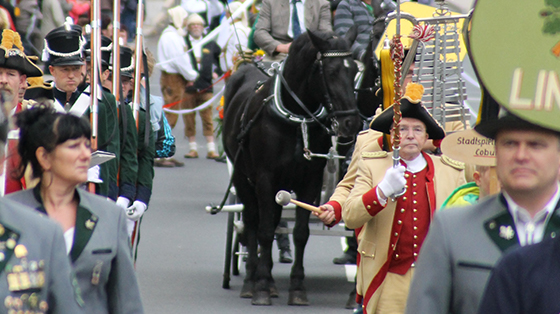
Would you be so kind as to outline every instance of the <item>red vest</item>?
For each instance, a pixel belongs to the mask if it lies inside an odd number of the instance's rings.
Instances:
[[[433,179],[433,171],[430,172],[427,165],[423,170],[415,174],[408,172],[404,173],[407,180],[407,189],[405,194],[398,199],[393,224],[392,231],[393,235],[397,234],[398,239],[390,255],[390,262],[388,271],[397,274],[404,275],[416,260],[420,251],[421,246],[427,234],[430,222],[431,210],[429,204],[426,185],[429,179],[427,176],[431,172]]]

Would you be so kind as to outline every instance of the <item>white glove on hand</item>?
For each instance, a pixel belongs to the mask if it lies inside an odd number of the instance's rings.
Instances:
[[[131,206],[127,208],[127,216],[129,220],[136,221],[142,216],[147,208],[147,205],[140,201],[136,200]]]
[[[404,176],[406,169],[402,164],[397,167],[392,167],[387,170],[383,179],[378,185],[377,187],[385,196],[387,198],[402,191],[407,182]]]
[[[120,196],[117,198],[116,205],[117,205],[123,209],[125,209],[124,210],[126,214],[130,203],[130,201],[129,199],[125,197]]]
[[[99,165],[97,165],[88,169],[87,180],[87,182],[100,183],[104,182],[99,178],[100,173],[100,169]]]

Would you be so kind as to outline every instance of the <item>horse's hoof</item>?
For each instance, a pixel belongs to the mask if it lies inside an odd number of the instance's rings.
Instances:
[[[277,288],[276,287],[276,286],[271,285],[270,288],[270,297],[273,298],[277,298],[279,297],[279,293]]]
[[[309,305],[309,302],[307,298],[306,292],[301,290],[296,290],[298,291],[290,291],[289,295],[288,304],[288,305],[305,306]]]
[[[249,283],[244,283],[241,290],[240,294],[240,298],[252,298],[253,296],[253,285]]]
[[[267,291],[256,291],[253,295],[252,301],[252,305],[265,305],[267,306],[272,305],[270,295],[271,294]]]

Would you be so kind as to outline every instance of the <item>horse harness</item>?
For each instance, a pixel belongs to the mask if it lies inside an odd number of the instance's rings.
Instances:
[[[269,101],[273,101],[271,105],[271,112],[282,120],[301,124],[302,133],[304,148],[304,156],[308,161],[313,157],[321,157],[329,159],[336,158],[332,146],[328,154],[315,154],[310,151],[308,147],[308,138],[307,129],[309,122],[320,126],[325,132],[333,137],[333,146],[334,148],[338,134],[338,122],[335,117],[355,114],[359,111],[357,109],[345,110],[335,110],[331,99],[329,86],[326,79],[324,71],[323,62],[323,58],[344,58],[352,55],[350,51],[329,51],[322,53],[318,51],[314,66],[319,66],[319,71],[324,88],[324,95],[325,105],[321,104],[319,108],[313,113],[308,109],[288,85],[283,75],[283,62],[277,66],[272,68],[273,75],[275,78],[271,91],[271,95],[264,99],[262,109]],[[281,85],[285,88],[288,93],[306,114],[305,116],[296,114],[286,109],[282,102],[280,90]],[[323,121],[331,119],[331,128],[327,127]]]
[[[261,71],[270,76],[275,76],[275,81],[272,88],[272,94],[267,97],[263,100],[263,104],[252,118],[246,122],[245,118],[247,115],[249,101],[246,103],[241,118],[241,127],[237,139],[240,144],[236,152],[233,162],[234,169],[240,153],[243,148],[243,141],[246,136],[265,106],[269,101],[274,100],[272,107],[272,111],[278,114],[285,120],[297,123],[301,123],[302,134],[304,145],[304,156],[308,161],[313,157],[323,157],[331,160],[335,158],[343,158],[345,157],[335,156],[336,137],[338,136],[338,123],[336,119],[337,116],[351,115],[357,113],[357,109],[335,111],[333,106],[324,72],[323,63],[323,58],[343,58],[353,55],[348,51],[329,51],[322,53],[318,51],[314,66],[318,63],[320,74],[325,90],[324,98],[326,102],[327,108],[322,105],[315,113],[311,113],[310,111],[290,88],[282,74],[284,62],[265,70],[262,64],[257,66]],[[332,146],[328,154],[315,154],[310,151],[308,147],[307,123],[314,122],[323,128],[332,138]],[[280,96],[280,83],[285,88],[293,99],[304,111],[309,117],[302,116],[291,112],[283,106]],[[210,213],[215,214],[221,211],[226,202],[233,183],[233,175],[232,175],[225,195],[220,205],[212,207]],[[331,119],[331,128],[329,128],[321,121]],[[262,82],[257,82],[257,91],[262,86]]]

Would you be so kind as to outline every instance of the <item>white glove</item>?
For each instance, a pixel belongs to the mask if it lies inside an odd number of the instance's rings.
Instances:
[[[104,182],[99,178],[100,173],[100,169],[99,165],[97,165],[88,169],[87,180],[87,182],[100,183]]]
[[[120,196],[117,198],[116,205],[117,205],[126,211],[124,212],[127,213],[127,210],[129,206],[130,202],[130,200],[129,199],[125,197]]]
[[[129,220],[136,221],[142,216],[147,208],[146,204],[140,201],[136,200],[131,206],[127,208],[127,216]]]
[[[397,167],[392,167],[387,170],[383,179],[378,185],[377,188],[384,194],[386,198],[390,197],[392,195],[402,192],[407,182],[404,176],[406,169],[402,164]]]

